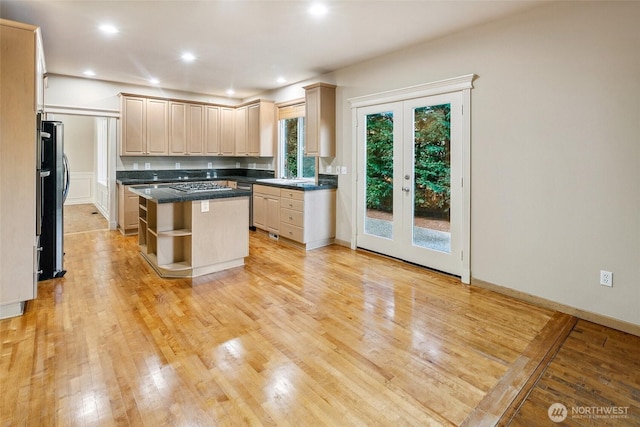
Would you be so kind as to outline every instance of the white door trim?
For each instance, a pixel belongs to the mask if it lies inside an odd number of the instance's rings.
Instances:
[[[470,284],[471,278],[470,262],[471,256],[470,248],[471,216],[471,169],[470,165],[471,147],[471,128],[470,112],[471,108],[471,91],[473,83],[477,76],[472,74],[462,76],[414,86],[357,97],[348,98],[352,112],[352,168],[354,172],[352,180],[352,194],[357,195],[357,187],[359,179],[356,163],[357,157],[357,138],[358,108],[374,105],[394,102],[453,92],[462,92],[463,125],[462,134],[462,199],[463,205],[461,215],[461,228],[462,268],[461,281],[466,284]],[[351,246],[354,250],[357,246],[357,227],[355,218],[357,214],[357,196],[353,196],[351,209],[353,221]]]

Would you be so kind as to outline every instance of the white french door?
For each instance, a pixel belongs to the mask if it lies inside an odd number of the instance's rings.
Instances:
[[[357,246],[459,276],[463,276],[462,240],[464,236],[462,179],[463,173],[463,148],[462,91],[357,108]]]

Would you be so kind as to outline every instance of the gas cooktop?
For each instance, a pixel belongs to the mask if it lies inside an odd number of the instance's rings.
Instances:
[[[222,186],[214,182],[189,182],[187,183],[180,183],[174,184],[169,187],[176,190],[189,193],[198,192],[217,191],[221,191],[232,190],[231,187]]]

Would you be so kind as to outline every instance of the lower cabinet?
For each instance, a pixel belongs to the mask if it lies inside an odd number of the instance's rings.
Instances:
[[[331,244],[335,238],[335,217],[336,189],[324,190],[304,191],[285,189],[277,187],[254,185],[254,225],[258,228],[278,235],[283,240],[294,243],[308,250]]]
[[[253,224],[256,228],[264,230],[274,234],[279,234],[280,218],[280,188],[257,185],[253,185]]]
[[[138,196],[128,190],[128,186],[119,184],[117,185],[118,191],[118,229],[124,234],[136,234],[138,231]]]

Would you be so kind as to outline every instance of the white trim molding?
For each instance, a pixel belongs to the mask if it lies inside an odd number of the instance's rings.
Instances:
[[[447,93],[473,89],[473,82],[478,76],[474,74],[466,75],[424,84],[417,85],[399,89],[362,96],[350,98],[348,100],[352,108],[357,108],[372,105],[406,100]]]
[[[80,107],[57,105],[45,105],[45,112],[52,114],[62,114],[75,115],[90,116],[107,117],[111,117],[120,118],[120,111],[111,109],[89,109],[85,107]]]
[[[65,205],[94,203],[94,172],[71,172],[70,174],[69,192]]]

